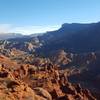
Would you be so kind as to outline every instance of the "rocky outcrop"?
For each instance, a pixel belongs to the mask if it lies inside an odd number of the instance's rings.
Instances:
[[[65,66],[70,63],[72,62],[70,58],[66,57],[69,55],[63,50],[60,50],[56,51],[56,52],[53,56],[51,60],[53,61],[53,63],[57,64],[55,65],[60,65],[61,67]]]
[[[0,57],[1,64],[0,67],[0,100],[96,100],[92,95],[90,91],[81,87],[80,84],[73,84],[68,81],[67,76],[68,78],[67,73],[64,73],[64,71],[60,69],[59,69],[57,65],[52,63],[49,59],[45,59],[41,58],[35,59],[37,60],[33,62],[33,65],[27,64],[22,63],[22,64],[15,63],[10,59],[9,58],[2,55]],[[12,66],[12,67],[9,66],[13,65]]]

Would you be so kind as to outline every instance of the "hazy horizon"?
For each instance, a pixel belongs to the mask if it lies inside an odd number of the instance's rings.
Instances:
[[[83,0],[85,1],[79,0],[74,0],[76,1],[70,0],[33,0],[4,0],[0,1],[0,14],[1,12],[0,21],[0,33],[21,33],[26,35],[36,33],[43,33],[47,31],[52,31],[60,28],[63,23],[92,23],[100,21],[100,10],[99,12],[100,7],[100,5],[99,7],[100,2],[99,0],[93,1],[95,0]]]

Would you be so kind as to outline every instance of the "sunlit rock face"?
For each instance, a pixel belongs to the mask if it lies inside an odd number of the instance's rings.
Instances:
[[[67,77],[67,73],[66,73],[61,70],[59,70],[58,66],[52,63],[49,59],[43,58],[37,58],[37,60],[33,62],[33,64],[32,65],[28,64],[23,63],[25,62],[19,63],[18,64],[17,59],[16,61],[2,55],[0,57],[0,95],[0,99],[3,100],[77,100],[75,99],[84,100],[96,100],[95,97],[93,97],[90,91],[81,87],[80,84],[73,84],[68,81]]]

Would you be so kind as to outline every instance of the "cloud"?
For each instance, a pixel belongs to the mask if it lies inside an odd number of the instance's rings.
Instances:
[[[27,35],[35,33],[43,33],[49,31],[57,30],[60,26],[57,25],[53,26],[19,26],[15,27],[14,25],[8,24],[0,24],[0,33],[20,33],[26,35]]]

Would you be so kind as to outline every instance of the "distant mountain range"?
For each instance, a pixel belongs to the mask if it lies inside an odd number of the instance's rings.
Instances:
[[[0,40],[3,40],[11,38],[19,38],[23,36],[22,34],[16,33],[0,33]]]
[[[24,39],[24,43],[27,39],[29,40],[35,37],[36,37],[38,38],[40,43],[42,44],[41,48],[37,48],[37,52],[40,52],[46,55],[47,55],[57,50],[63,49],[64,50],[67,52],[78,53],[84,53],[96,51],[100,51],[100,22],[96,23],[86,24],[75,23],[69,24],[67,23],[63,24],[61,28],[55,31],[48,32],[44,34],[39,35],[37,36],[37,34],[33,35],[35,34],[28,35],[30,36],[26,36],[19,34],[15,33],[7,34],[0,34],[0,39],[8,39],[12,41],[12,40],[14,40],[14,39],[17,41],[18,40],[23,41]],[[10,38],[14,38],[13,39]],[[18,38],[16,39],[15,38]],[[19,39],[20,38],[22,39]],[[47,51],[49,52],[46,52]]]
[[[85,24],[71,23],[73,24],[66,24],[66,23],[62,25],[62,27],[56,31],[49,32],[41,36],[39,36],[39,40],[43,43],[43,45],[40,49],[39,47],[39,51],[46,53],[46,51],[48,51],[47,54],[56,50],[62,49],[68,52],[79,53],[95,51],[100,51],[100,22],[97,23]]]

